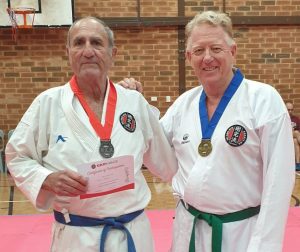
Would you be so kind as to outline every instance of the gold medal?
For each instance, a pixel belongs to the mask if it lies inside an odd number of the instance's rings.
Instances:
[[[211,153],[212,149],[212,145],[210,139],[202,139],[198,147],[198,152],[202,157],[206,157],[207,156]]]

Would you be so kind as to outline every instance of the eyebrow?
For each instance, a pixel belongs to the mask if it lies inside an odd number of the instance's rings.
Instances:
[[[192,49],[197,48],[212,47],[216,46],[223,47],[225,46],[221,43],[214,43],[212,44],[211,44],[207,46],[199,45],[195,45],[191,47]]]
[[[76,37],[72,40],[73,43],[76,42],[83,40],[89,39],[91,41],[96,41],[101,43],[102,46],[104,44],[104,40],[102,38],[98,37],[93,37],[87,38],[84,36],[78,36]]]

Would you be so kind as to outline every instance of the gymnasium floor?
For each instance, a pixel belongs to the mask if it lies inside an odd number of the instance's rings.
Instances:
[[[144,176],[145,176],[152,193],[152,199],[148,205],[147,209],[174,209],[176,203],[172,196],[172,191],[170,185],[166,183],[162,183],[159,179],[152,176],[148,170],[143,170]],[[34,208],[23,195],[15,186],[14,189],[14,197],[12,213],[13,215],[28,214],[32,214],[41,213],[34,209]],[[0,215],[7,215],[9,211],[9,201],[11,186],[12,182],[9,182],[5,174],[0,173]],[[296,177],[296,181],[294,190],[293,195],[291,198],[291,206],[300,206],[300,172]]]
[[[0,233],[2,240],[0,244],[0,251],[19,252],[35,252],[48,251],[50,244],[50,235],[51,225],[53,218],[50,211],[44,214],[37,212],[19,190],[13,186],[13,184],[4,173],[0,173],[0,222],[1,226]],[[143,170],[144,175],[152,192],[152,199],[146,211],[150,220],[153,230],[156,249],[156,252],[167,252],[171,242],[171,237],[172,221],[174,214],[173,210],[176,203],[171,194],[171,188],[169,184],[163,183],[158,179],[153,177],[147,170]],[[296,177],[296,181],[293,195],[291,198],[291,207],[288,220],[284,245],[283,252],[299,252],[300,242],[298,238],[300,232],[300,207],[298,208],[300,201],[300,172]],[[13,202],[9,202],[12,187],[14,190]],[[44,242],[32,245],[34,239]],[[18,239],[17,243],[12,242]],[[11,214],[14,216],[7,216]]]

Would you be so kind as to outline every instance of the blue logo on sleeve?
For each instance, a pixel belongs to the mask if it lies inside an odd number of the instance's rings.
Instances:
[[[66,138],[69,138],[67,137],[63,137],[62,135],[58,135],[56,143],[60,141],[65,142],[66,142]]]

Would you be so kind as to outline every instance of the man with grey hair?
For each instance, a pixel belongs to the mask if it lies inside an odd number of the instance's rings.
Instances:
[[[176,158],[159,124],[158,118],[153,114],[149,105],[140,93],[113,84],[107,76],[117,51],[114,44],[112,31],[101,21],[90,16],[76,21],[68,31],[67,51],[74,76],[65,85],[47,90],[37,97],[26,112],[15,130],[7,145],[6,152],[7,163],[10,172],[20,190],[27,196],[37,209],[42,210],[53,208],[55,220],[53,227],[51,252],[73,251],[86,252],[104,251],[153,252],[154,248],[150,225],[147,217],[143,210],[149,203],[151,194],[141,170],[143,162],[151,172],[165,180],[170,180],[177,170]]]
[[[197,15],[186,25],[187,40],[186,57],[201,85],[186,92],[177,99],[161,120],[166,135],[174,147],[180,169],[172,181],[174,193],[181,199],[176,210],[172,251],[231,252],[281,252],[285,227],[294,180],[294,159],[293,142],[289,116],[280,95],[272,86],[246,79],[240,70],[234,67],[237,46],[233,38],[231,20],[226,14],[207,11]]]
[[[294,155],[291,122],[284,103],[276,90],[270,85],[246,79],[238,68],[234,67],[237,50],[237,46],[233,38],[231,20],[226,14],[207,11],[195,16],[186,26],[187,41],[186,56],[199,82],[199,86],[192,89],[181,95],[168,110],[161,120],[161,124],[170,143],[174,148],[178,162],[178,171],[172,181],[173,192],[179,199],[173,229],[172,252],[273,252],[281,252],[290,199],[294,183]],[[125,87],[129,80],[124,78],[122,83]]]

